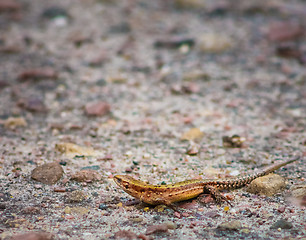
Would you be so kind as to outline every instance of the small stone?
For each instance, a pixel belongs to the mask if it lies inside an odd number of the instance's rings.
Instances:
[[[143,221],[143,218],[141,217],[136,216],[132,216],[128,219],[135,223],[139,223]]]
[[[74,144],[72,143],[64,142],[62,143],[58,143],[55,145],[55,149],[60,152],[64,154],[68,157],[83,156],[96,156],[100,155],[99,152],[90,147],[85,147]]]
[[[151,155],[149,153],[145,153],[143,156],[144,159],[150,159]],[[136,165],[136,164],[135,163],[135,165]],[[137,163],[137,165],[138,165],[138,164]]]
[[[125,33],[125,34],[130,32],[131,30],[131,28],[128,22],[122,22],[118,24],[110,27],[109,31],[112,33]]]
[[[71,176],[71,179],[80,182],[90,182],[99,181],[103,178],[102,177],[97,171],[91,170],[82,170],[78,172],[77,172]]]
[[[162,224],[161,224],[150,226],[147,228],[145,235],[150,235],[156,233],[167,232],[168,230],[168,225],[164,223]]]
[[[291,199],[290,199],[295,205],[302,206],[306,206],[306,186],[305,184],[301,184],[299,185],[295,185],[290,188],[291,194]]]
[[[239,220],[235,220],[233,221],[225,222],[220,224],[218,227],[218,229],[227,230],[238,230],[242,228],[242,225],[240,221]]]
[[[287,221],[284,219],[280,219],[271,226],[271,229],[279,229],[277,228],[284,229],[291,229],[293,227],[292,223]]]
[[[0,80],[0,91],[5,88],[5,87],[10,86],[9,82],[4,80]]]
[[[62,17],[68,17],[68,13],[67,12],[64,8],[56,6],[52,6],[54,7],[49,7],[43,10],[43,11],[41,15],[43,18],[52,19]]]
[[[193,128],[191,129],[186,132],[181,136],[181,140],[198,141],[202,139],[204,135],[204,133],[198,128]]]
[[[232,48],[233,47],[233,43],[231,39],[227,36],[212,33],[210,34],[203,34],[200,39],[199,42],[199,49],[204,53],[221,53],[226,51]]]
[[[302,197],[306,196],[306,184],[302,184],[298,185],[295,185],[290,188],[291,194],[293,197],[298,198],[304,198]]]
[[[185,81],[195,81],[199,80],[208,81],[210,79],[210,75],[206,72],[200,71],[191,71],[193,72],[188,72],[184,74],[183,79]]]
[[[164,223],[167,225],[168,229],[176,229],[177,228],[177,224],[176,223],[171,221],[168,221]]]
[[[189,146],[186,153],[189,155],[193,156],[198,154],[199,152],[199,150],[197,146],[193,145]]]
[[[114,239],[127,240],[132,240],[136,239],[134,240],[138,239],[137,235],[134,232],[125,230],[121,230],[117,232],[116,232],[114,236]]]
[[[109,207],[105,204],[99,204],[99,207],[98,208],[102,210],[107,210],[108,208]]]
[[[192,38],[176,37],[177,36],[169,38],[168,38],[156,40],[154,44],[155,47],[158,48],[178,48],[182,46],[187,46],[191,47],[194,46],[195,42],[196,41]]]
[[[280,213],[281,213],[285,212],[285,208],[286,209],[283,205],[282,207],[280,207],[276,210]]]
[[[296,22],[287,21],[283,21],[281,22],[276,22],[272,23],[269,27],[268,34],[268,39],[273,42],[279,42],[286,41],[295,40],[302,36],[304,31],[302,25]]]
[[[99,116],[103,116],[110,112],[110,105],[108,103],[101,101],[97,101],[99,102],[91,102],[85,105],[85,111],[88,116],[95,116],[95,117]]]
[[[84,207],[71,207],[67,206],[64,210],[64,213],[67,214],[71,214],[84,215],[88,213],[89,211],[90,210]]]
[[[34,215],[37,214],[41,214],[40,208],[36,207],[28,206],[30,207],[25,207],[24,210],[23,208],[21,212],[24,214]]]
[[[303,55],[303,51],[295,44],[291,42],[289,43],[285,42],[287,43],[280,44],[276,47],[275,52],[276,55],[280,57],[286,58],[297,59],[297,60],[301,59],[302,55]]]
[[[6,12],[4,11],[11,12],[16,12],[20,10],[21,10],[21,4],[14,0],[3,0],[1,1],[0,2],[0,12]]]
[[[86,194],[84,192],[80,190],[75,190],[77,191],[74,191],[66,195],[66,201],[72,203],[79,203],[83,201],[87,198]]]
[[[128,151],[124,154],[128,157],[131,157],[133,155],[132,151]]]
[[[40,182],[51,185],[56,183],[63,175],[64,172],[62,166],[57,163],[53,162],[55,163],[47,163],[37,167],[32,171],[31,178],[39,182]]]
[[[243,137],[238,136],[240,135],[234,135],[230,137],[228,136],[224,136],[222,137],[223,145],[224,147],[231,148],[241,148],[246,139]]]
[[[47,109],[42,99],[34,96],[35,97],[31,97],[19,100],[17,104],[18,104],[18,106],[27,110],[31,112],[47,112]]]
[[[106,81],[110,83],[114,83],[121,84],[126,83],[128,80],[129,79],[125,76],[117,75],[119,76],[111,76],[107,77]]]
[[[20,117],[12,117],[8,118],[8,119],[4,121],[4,127],[8,129],[14,129],[18,127],[26,127],[27,125],[27,123],[24,118]]]
[[[256,179],[251,182],[247,189],[248,192],[255,194],[265,195],[268,196],[272,196],[277,193],[281,191],[282,189],[286,187],[286,183],[284,178],[276,174],[270,174],[265,176]]]
[[[206,217],[213,218],[214,218],[222,216],[216,211],[208,211],[210,212],[206,212],[205,215]]]
[[[66,188],[64,187],[56,187],[52,190],[55,192],[66,192]]]
[[[130,167],[127,167],[125,170],[125,172],[130,173],[134,170]]]
[[[184,9],[196,9],[203,8],[205,6],[205,2],[207,1],[201,0],[175,0],[174,3],[176,7]]]
[[[24,71],[21,73],[20,73],[18,77],[19,81],[34,80],[54,79],[57,79],[58,75],[56,71],[54,69],[50,68],[40,68],[36,69],[31,69]]]
[[[82,170],[99,170],[100,168],[100,166],[98,165],[93,165],[91,166],[87,166],[80,169]]]
[[[10,239],[11,240],[54,240],[55,238],[55,236],[54,235],[50,233],[40,232],[30,232],[28,233],[20,234],[12,236]]]

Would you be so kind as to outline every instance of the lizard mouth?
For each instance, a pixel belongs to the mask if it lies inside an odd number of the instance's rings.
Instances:
[[[122,179],[117,175],[113,177],[113,178],[116,183],[121,183],[122,181]]]

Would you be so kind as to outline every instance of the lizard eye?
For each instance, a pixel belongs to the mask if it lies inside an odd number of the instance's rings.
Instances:
[[[125,184],[124,186],[126,190],[127,189],[129,188],[129,184]]]

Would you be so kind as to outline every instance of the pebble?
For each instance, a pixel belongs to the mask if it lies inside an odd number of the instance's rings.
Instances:
[[[105,204],[99,204],[99,207],[97,207],[101,210],[107,210],[108,208],[109,207]]]
[[[143,155],[143,159],[150,159],[151,155],[148,153],[144,153]],[[136,164],[135,163],[135,165],[136,165]],[[138,164],[137,163],[137,165],[138,165]]]
[[[209,33],[211,34],[203,34],[200,39],[199,42],[199,48],[201,52],[206,53],[221,53],[226,51],[232,48],[233,46],[232,40],[227,36],[217,34],[213,33]]]
[[[78,203],[82,202],[87,198],[86,194],[82,191],[81,190],[77,190],[67,194],[66,197],[66,202],[74,203]]]
[[[102,177],[97,171],[91,170],[82,170],[77,172],[71,176],[71,180],[74,180],[80,182],[90,182],[99,181],[103,178]]]
[[[131,28],[128,22],[122,22],[118,24],[110,27],[109,31],[112,33],[125,33],[125,34],[130,32],[131,30]]]
[[[205,215],[206,217],[213,218],[214,218],[222,216],[216,211],[208,211],[210,212],[206,212]]]
[[[56,187],[52,190],[55,192],[66,192],[66,188],[64,187]]]
[[[113,83],[120,84],[126,83],[128,80],[129,79],[125,76],[121,75],[116,75],[118,76],[111,76],[107,77],[106,81],[109,83]]]
[[[100,155],[99,152],[90,147],[86,147],[80,146],[76,144],[65,142],[61,143],[57,143],[55,146],[55,149],[59,152],[66,155],[67,157],[84,156],[96,156]]]
[[[26,233],[15,235],[8,239],[13,240],[52,240],[56,237],[53,234],[44,232],[28,232],[30,233]]]
[[[130,157],[133,155],[132,151],[127,151],[125,154],[125,156]]]
[[[27,98],[21,99],[17,102],[19,103],[17,103],[19,107],[23,108],[28,111],[33,112],[39,112],[44,113],[42,112],[47,112],[47,109],[42,99],[38,97],[34,96],[32,96]]]
[[[251,182],[247,189],[247,191],[254,194],[258,194],[268,196],[272,196],[277,193],[281,191],[282,189],[286,187],[286,183],[284,178],[276,174],[270,174],[265,176],[256,179]]]
[[[224,147],[231,148],[241,148],[246,139],[243,137],[238,136],[240,135],[234,135],[230,137],[228,136],[224,136],[222,137],[223,145]]]
[[[280,219],[271,226],[271,229],[291,229],[293,227],[292,223],[287,221],[284,219]]]
[[[221,223],[218,227],[218,229],[227,230],[238,230],[242,228],[242,225],[240,221],[239,220],[235,220],[233,221],[225,222]]]
[[[206,2],[205,0],[175,0],[174,3],[176,7],[184,9],[199,9],[204,7]]]
[[[0,80],[0,91],[4,89],[6,87],[10,86],[10,83],[8,81],[4,80]]]
[[[280,207],[276,210],[280,213],[281,213],[285,212],[285,208],[286,210],[285,206],[281,206],[283,207]]]
[[[181,140],[198,141],[202,139],[204,135],[204,133],[198,128],[192,128],[186,132],[182,134],[181,139]]]
[[[139,223],[143,221],[143,218],[142,217],[132,216],[129,218],[132,222],[137,223]]]
[[[41,214],[41,211],[39,207],[36,207],[31,206],[23,208],[21,212],[24,214],[34,215],[37,214]]]
[[[130,167],[127,167],[125,170],[126,173],[130,173],[134,170]]]
[[[184,73],[183,78],[184,81],[194,81],[201,80],[208,81],[210,79],[210,75],[206,72],[197,70],[198,71],[193,71]]]
[[[290,188],[291,194],[293,197],[298,198],[304,198],[302,197],[306,196],[306,184],[302,184],[298,185],[295,185]]]
[[[273,42],[279,42],[295,40],[302,36],[304,31],[303,32],[303,27],[298,22],[288,21],[284,21],[280,22],[275,22],[270,24],[268,32],[268,39]]]
[[[4,127],[8,129],[16,129],[18,127],[26,127],[27,125],[27,124],[26,120],[22,117],[10,117],[4,121]]]
[[[137,233],[136,235],[134,232],[126,230],[120,230],[114,234],[114,239],[127,240],[138,239]]]
[[[86,104],[85,109],[85,113],[89,116],[95,116],[93,117],[103,116],[109,113],[110,111],[110,105],[106,102],[100,101],[96,101],[98,102],[90,102]]]
[[[165,224],[167,225],[168,229],[176,229],[177,228],[177,224],[174,222],[170,221],[166,221]]]
[[[1,1],[0,2],[0,12],[6,12],[4,11],[11,12],[15,12],[20,11],[22,6],[21,3],[16,2],[18,1],[12,0],[3,0]]]
[[[94,166],[89,166],[81,168],[81,170],[99,170],[100,168],[100,166],[98,165],[92,165]]]
[[[58,73],[52,68],[38,68],[36,69],[29,69],[24,71],[19,74],[18,79],[19,81],[36,80],[56,79],[58,78]]]
[[[156,40],[154,44],[154,47],[159,48],[178,48],[182,46],[187,46],[191,47],[194,46],[195,42],[196,41],[192,38],[189,38],[181,37],[174,36],[174,37],[162,39]]]
[[[39,182],[50,185],[54,184],[62,177],[64,172],[63,169],[60,164],[54,162],[52,163],[47,163],[37,167],[32,171],[31,178]]]
[[[43,10],[42,14],[41,15],[43,18],[52,19],[60,17],[68,17],[68,13],[67,12],[64,8],[56,6],[52,6],[54,7],[49,7]]]
[[[198,154],[199,152],[199,150],[197,146],[195,145],[190,145],[188,148],[186,153],[189,155],[193,156]]]
[[[89,211],[90,210],[84,207],[71,207],[67,206],[64,210],[64,213],[67,214],[71,214],[84,215],[88,213]]]
[[[168,227],[167,223],[163,223],[161,224],[149,226],[146,230],[146,231],[145,235],[150,235],[156,233],[166,232],[168,231]]]

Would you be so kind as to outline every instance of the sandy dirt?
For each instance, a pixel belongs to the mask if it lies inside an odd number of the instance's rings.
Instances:
[[[306,193],[305,177],[306,135],[306,44],[306,6],[305,1],[244,1],[158,0],[154,1],[136,0],[123,1],[89,0],[42,1],[36,0],[0,0],[0,239],[204,239],[306,239],[305,211]],[[133,199],[116,185],[112,179],[115,174],[127,174],[153,184],[162,184],[200,178],[232,178],[293,157],[300,156],[300,160],[276,171],[284,180],[285,186],[271,196],[250,193],[246,187],[224,193],[232,206],[225,202],[219,205],[208,195],[177,204],[178,211],[162,206],[149,206],[143,203],[133,204]]]

